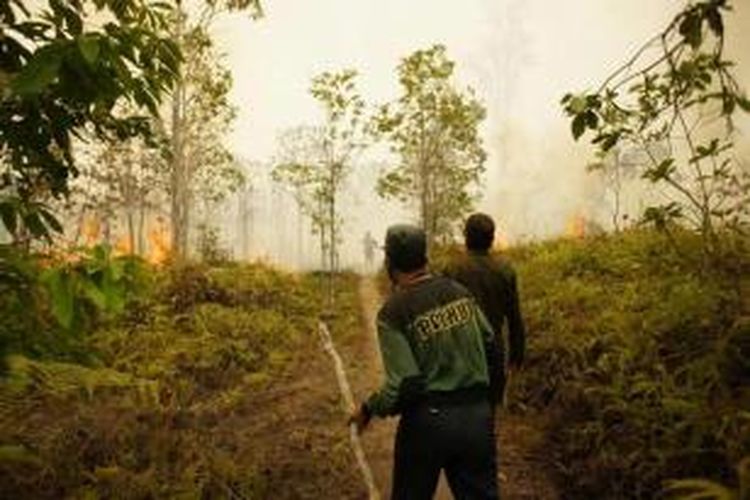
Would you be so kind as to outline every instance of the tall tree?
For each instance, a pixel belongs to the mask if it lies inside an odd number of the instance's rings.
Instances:
[[[340,214],[340,193],[352,169],[353,156],[365,146],[364,122],[363,118],[364,102],[356,89],[355,80],[358,72],[350,69],[334,73],[324,72],[313,79],[310,92],[321,106],[325,114],[325,120],[322,130],[322,170],[323,202],[325,214],[324,220],[328,235],[328,268],[331,273],[338,271],[339,255],[339,246],[341,242],[340,230],[343,220]]]
[[[483,172],[486,155],[478,130],[479,125],[486,116],[485,110],[470,88],[463,91],[456,87],[452,80],[455,64],[447,58],[445,46],[436,45],[426,50],[419,50],[403,59],[397,70],[403,95],[394,102],[382,106],[373,121],[373,131],[377,137],[387,140],[400,159],[400,163],[382,175],[378,183],[378,192],[382,197],[394,198],[417,208],[420,222],[431,244],[438,238],[447,239],[452,236],[456,222],[470,211],[477,196],[475,189]]]
[[[323,108],[325,120],[322,125],[314,127],[304,126],[289,130],[281,138],[279,154],[273,174],[274,179],[292,187],[300,207],[311,219],[313,227],[320,240],[322,269],[329,271],[328,294],[331,302],[334,294],[333,275],[338,269],[341,238],[340,229],[343,222],[340,211],[340,197],[342,189],[352,169],[356,154],[365,147],[364,101],[357,92],[355,82],[357,74],[355,70],[344,70],[336,73],[324,72],[313,79],[310,92]]]
[[[207,202],[221,196],[217,186],[231,190],[242,184],[242,176],[225,144],[224,140],[236,115],[236,108],[227,100],[232,83],[231,73],[222,66],[221,58],[209,34],[209,28],[221,10],[210,5],[193,22],[178,3],[174,16],[173,33],[185,57],[171,100],[167,127],[165,131],[169,137],[169,160],[172,239],[172,249],[176,258],[186,257],[189,250],[189,233],[192,222],[191,213],[197,196]]]

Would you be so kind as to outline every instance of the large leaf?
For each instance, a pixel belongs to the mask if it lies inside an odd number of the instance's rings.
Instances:
[[[29,231],[35,238],[49,237],[49,233],[46,226],[43,222],[38,211],[32,211],[27,213],[23,217],[23,222],[25,226]]]
[[[91,65],[96,64],[100,51],[100,44],[98,39],[93,36],[84,36],[78,39],[78,48],[85,60]]]
[[[36,51],[29,62],[14,79],[11,86],[13,92],[23,96],[28,96],[41,93],[57,78],[63,59],[63,52],[58,45],[49,45]]]
[[[46,285],[51,298],[51,312],[60,325],[66,329],[70,329],[73,324],[75,308],[74,285],[74,278],[67,269],[61,268],[52,268],[45,273],[41,278]]]
[[[17,211],[16,207],[11,201],[0,202],[0,219],[3,223],[6,228],[11,234],[15,234],[17,227]]]
[[[100,310],[106,309],[107,305],[107,298],[104,292],[92,282],[84,279],[82,287],[84,295]]]
[[[587,122],[587,118],[586,113],[581,113],[576,116],[573,120],[571,125],[571,129],[574,139],[577,140],[582,136],[586,128]]]
[[[665,492],[671,494],[670,498],[676,498],[682,500],[737,500],[737,496],[732,491],[720,484],[708,480],[698,479],[683,479],[670,481],[666,482]]]
[[[64,233],[64,228],[54,215],[49,211],[45,209],[40,209],[39,212],[47,226],[48,226],[58,233]]]
[[[0,448],[0,463],[7,465],[23,465],[42,466],[43,464],[42,460],[36,455],[32,453],[23,445],[2,445]]]

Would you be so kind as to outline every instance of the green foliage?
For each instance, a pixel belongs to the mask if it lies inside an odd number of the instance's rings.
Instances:
[[[64,230],[46,204],[35,202],[23,202],[20,198],[8,197],[0,198],[0,220],[13,238],[20,241],[21,234],[26,233],[32,238],[36,239],[45,238],[50,242],[53,233],[59,233]]]
[[[578,241],[563,240],[511,249],[509,256],[517,267],[524,311],[530,336],[525,369],[510,388],[515,411],[544,411],[550,415],[549,446],[556,451],[555,459],[565,494],[573,498],[653,498],[665,480],[678,477],[705,477],[730,484],[737,483],[732,469],[750,450],[747,385],[742,382],[748,361],[748,332],[741,299],[731,277],[717,272],[709,275],[700,272],[702,240],[689,232],[674,233],[680,255],[663,235],[649,231],[629,231],[616,235]]]
[[[51,312],[61,327],[69,331],[75,329],[84,331],[88,329],[84,325],[87,315],[86,310],[92,310],[99,314],[112,317],[122,313],[128,300],[137,293],[136,286],[140,285],[141,264],[138,260],[127,257],[112,257],[108,247],[97,246],[90,250],[83,250],[80,260],[73,263],[56,265],[47,268],[40,274],[40,283],[44,286],[50,297]]]
[[[242,186],[245,180],[225,142],[226,137],[237,115],[237,108],[228,100],[233,84],[231,72],[226,68],[223,55],[219,53],[209,33],[209,25],[194,25],[184,34],[181,47],[188,61],[183,65],[182,82],[185,99],[181,104],[184,122],[181,129],[184,160],[188,163],[186,167],[192,178],[192,191],[195,198],[210,205],[222,201],[227,195]]]
[[[326,229],[329,225],[327,203],[331,198],[329,177],[326,175],[324,143],[325,130],[321,127],[307,126],[300,126],[284,130],[278,137],[278,150],[276,164],[272,172],[273,181],[287,186],[294,192],[295,200],[302,211],[309,217],[316,232],[321,235],[321,240],[327,249],[330,244]]]
[[[126,306],[138,300],[139,296],[149,288],[143,262],[129,257],[113,257],[105,246],[83,250],[62,260],[46,256],[32,256],[12,246],[0,246],[0,340],[6,353],[21,353],[29,356],[84,360],[90,357],[84,346],[86,337],[99,325],[123,315]]]
[[[643,221],[666,231],[676,222],[694,228],[702,234],[704,251],[711,259],[722,253],[716,232],[729,227],[746,236],[750,215],[750,179],[733,154],[733,118],[738,110],[750,111],[750,103],[734,77],[733,63],[724,58],[725,35],[724,16],[731,6],[727,0],[707,0],[689,4],[664,30],[648,42],[624,65],[608,77],[598,90],[577,95],[567,94],[561,102],[571,121],[571,131],[576,140],[590,131],[600,159],[616,148],[638,152],[642,159],[635,168],[644,180],[665,188],[666,202],[647,207]],[[723,119],[727,126],[723,133],[713,124]],[[733,243],[725,237],[722,242]]]
[[[68,196],[70,180],[78,175],[78,163],[71,148],[75,140],[95,138],[105,143],[122,141],[135,136],[149,138],[153,133],[152,118],[157,115],[163,98],[186,72],[181,66],[195,62],[200,58],[183,59],[181,49],[170,31],[170,23],[174,18],[174,7],[167,2],[146,0],[91,0],[32,2],[25,0],[5,0],[0,8],[3,36],[0,45],[0,85],[2,89],[0,113],[0,145],[2,152],[0,174],[0,209],[3,223],[17,241],[46,237],[62,229],[53,214],[40,201]],[[259,0],[205,0],[206,11],[246,10],[255,18],[263,15]],[[208,155],[213,159],[224,152],[213,149]],[[226,86],[227,74],[217,79],[220,86]]]
[[[382,174],[378,184],[378,192],[382,197],[394,198],[417,207],[421,223],[432,243],[437,238],[450,240],[457,222],[470,211],[476,196],[471,187],[478,185],[486,157],[478,131],[479,124],[485,119],[486,111],[470,89],[462,93],[452,82],[454,63],[447,58],[445,46],[435,45],[428,49],[416,51],[404,59],[397,69],[403,94],[397,101],[381,106],[370,126],[375,137],[386,140],[399,158],[400,164]]]
[[[3,89],[0,117],[0,148],[3,152],[4,168],[0,176],[0,200],[3,204],[3,221],[16,237],[25,236],[27,230],[33,237],[46,236],[49,229],[60,230],[49,211],[33,203],[48,196],[59,197],[68,194],[68,180],[78,173],[71,149],[74,138],[90,133],[102,139],[116,139],[148,133],[144,117],[117,115],[117,105],[129,101],[137,108],[155,112],[162,97],[175,80],[181,58],[176,46],[163,32],[169,11],[163,3],[153,2],[100,0],[81,2],[48,1],[46,8],[31,7],[21,0],[3,3],[0,14],[4,28],[0,64]],[[100,26],[92,27],[91,16],[107,19]]]
[[[101,325],[88,339],[88,347],[96,355],[96,366],[85,367],[71,363],[31,360],[21,356],[10,357],[8,372],[0,383],[0,496],[9,498],[32,494],[37,497],[138,498],[263,498],[268,496],[264,457],[258,455],[257,440],[251,425],[262,402],[257,397],[279,397],[262,393],[291,367],[306,362],[307,348],[317,342],[317,315],[324,305],[313,276],[300,277],[256,265],[227,265],[216,269],[198,265],[176,267],[157,273],[158,286],[152,289],[149,297],[115,320]],[[354,276],[343,276],[342,311],[334,321],[340,331],[351,331],[358,318]]]

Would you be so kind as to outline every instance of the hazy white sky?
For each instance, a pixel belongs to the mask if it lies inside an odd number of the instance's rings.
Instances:
[[[652,34],[665,25],[684,4],[684,0],[436,0],[264,0],[266,17],[256,23],[239,14],[222,20],[215,30],[235,79],[233,98],[240,111],[231,145],[242,156],[261,160],[272,156],[276,133],[282,128],[317,120],[317,105],[307,92],[310,79],[321,71],[352,67],[360,70],[360,88],[366,100],[377,103],[393,98],[398,90],[394,70],[400,59],[414,50],[436,43],[446,44],[450,56],[458,63],[458,81],[473,86],[487,104],[489,115],[483,132],[490,155],[483,208],[500,218],[511,233],[550,234],[559,231],[572,211],[585,210],[587,147],[573,143],[558,103],[563,93],[594,87]],[[741,62],[742,81],[748,83],[750,71],[750,0],[734,0],[736,13],[728,18],[733,53]],[[368,188],[361,193],[363,210],[381,207]]]

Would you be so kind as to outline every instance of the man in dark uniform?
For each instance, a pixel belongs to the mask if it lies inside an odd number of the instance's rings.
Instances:
[[[378,336],[384,364],[385,380],[380,390],[371,395],[351,417],[361,432],[373,416],[401,415],[395,443],[392,500],[430,500],[435,491],[440,471],[444,470],[455,499],[498,499],[496,452],[489,392],[489,380],[485,346],[492,339],[492,329],[469,292],[455,281],[430,274],[427,269],[426,240],[424,232],[415,226],[399,225],[389,228],[386,238],[386,266],[396,290],[380,310],[377,318]]]
[[[444,273],[462,284],[472,293],[492,327],[495,334],[490,350],[492,354],[489,359],[500,360],[498,365],[492,368],[490,375],[492,395],[496,403],[502,401],[506,383],[505,362],[505,343],[503,335],[503,328],[507,321],[509,336],[509,371],[520,368],[524,358],[525,342],[525,328],[520,309],[515,271],[507,261],[490,253],[495,233],[495,224],[490,216],[480,213],[475,213],[469,217],[465,225],[464,234],[467,253],[450,264]]]

